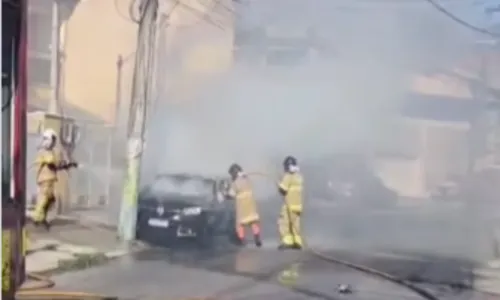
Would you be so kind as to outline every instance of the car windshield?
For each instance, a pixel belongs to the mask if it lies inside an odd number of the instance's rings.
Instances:
[[[163,195],[182,196],[182,197],[199,198],[210,199],[213,195],[213,182],[208,179],[200,177],[178,176],[159,176],[151,186],[151,192],[156,193]]]

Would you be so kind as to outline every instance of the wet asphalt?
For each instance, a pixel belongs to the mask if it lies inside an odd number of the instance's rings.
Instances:
[[[75,290],[117,296],[121,299],[174,299],[198,297],[208,297],[214,299],[312,299],[336,300],[341,299],[368,299],[372,300],[403,299],[423,299],[412,291],[388,281],[351,269],[326,262],[304,251],[280,251],[264,247],[260,249],[240,249],[205,251],[183,249],[182,251],[169,251],[162,249],[151,249],[119,259],[103,266],[61,275],[54,277],[58,290]],[[433,258],[425,260],[396,255],[388,256],[369,256],[361,253],[331,252],[327,254],[390,273],[401,278],[415,281],[441,300],[485,300],[500,299],[472,291],[468,287],[474,279],[464,266],[464,262]],[[342,284],[349,285],[352,289],[352,294],[341,294],[336,287]]]
[[[276,212],[279,211],[279,202],[272,205],[261,205],[263,224],[264,248],[257,249],[250,245],[242,249],[230,246],[224,242],[216,243],[216,248],[200,250],[193,247],[171,250],[152,248],[139,253],[129,255],[99,267],[60,275],[54,277],[58,290],[82,291],[116,296],[125,300],[150,300],[208,297],[214,299],[318,299],[335,300],[339,299],[380,300],[399,299],[424,299],[406,288],[373,276],[324,261],[306,251],[277,251]],[[500,298],[475,292],[471,289],[476,279],[473,274],[473,270],[490,247],[488,237],[476,234],[483,232],[484,224],[462,217],[472,214],[459,207],[435,207],[370,211],[317,205],[308,210],[304,222],[304,229],[309,245],[328,255],[385,272],[403,280],[410,281],[427,290],[441,300],[491,300]],[[341,294],[336,290],[339,284],[351,285],[353,293]]]

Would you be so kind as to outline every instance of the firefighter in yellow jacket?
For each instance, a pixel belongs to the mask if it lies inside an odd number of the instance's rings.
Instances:
[[[257,247],[261,247],[262,243],[260,235],[260,217],[258,211],[251,184],[247,176],[244,174],[241,166],[237,164],[232,164],[229,169],[229,174],[231,177],[231,184],[229,192],[229,196],[235,200],[236,216],[236,229],[239,241],[242,245],[245,244],[245,232],[247,227],[251,228],[254,238],[254,242]]]
[[[77,164],[73,162],[69,163],[66,163],[59,158],[55,150],[55,148],[57,141],[57,135],[52,129],[48,129],[43,132],[41,146],[37,154],[35,162],[36,170],[36,180],[38,189],[36,206],[33,218],[34,223],[36,226],[43,225],[48,230],[50,229],[50,225],[47,220],[47,214],[56,201],[55,192],[55,185],[57,181],[57,171],[67,169],[73,167],[77,167]]]
[[[302,176],[299,172],[298,162],[296,158],[292,156],[287,156],[283,163],[285,173],[282,178],[278,186],[280,194],[285,198],[281,209],[279,221],[278,223],[281,242],[279,249],[302,249],[303,243],[301,233],[301,217],[303,206],[302,202],[303,182]]]

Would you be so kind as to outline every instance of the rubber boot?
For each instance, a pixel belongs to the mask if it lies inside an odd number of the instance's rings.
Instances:
[[[41,223],[45,229],[46,231],[50,231],[51,227],[50,221],[49,223],[47,220],[43,220]]]
[[[246,241],[243,237],[243,239],[239,238],[236,238],[235,243],[235,245],[240,246],[244,246],[246,245]]]
[[[261,247],[262,245],[262,243],[260,235],[256,234],[255,236],[254,234],[254,242],[256,247]]]
[[[278,250],[284,250],[293,249],[293,246],[291,245],[281,244],[278,246]]]

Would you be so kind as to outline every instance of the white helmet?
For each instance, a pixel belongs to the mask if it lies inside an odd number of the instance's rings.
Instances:
[[[55,139],[57,136],[56,132],[53,129],[49,128],[47,130],[46,128],[42,134],[42,138],[47,139]]]
[[[50,149],[54,147],[56,143],[57,136],[56,132],[52,129],[48,128],[43,131],[39,147],[47,149]]]

